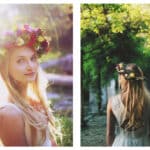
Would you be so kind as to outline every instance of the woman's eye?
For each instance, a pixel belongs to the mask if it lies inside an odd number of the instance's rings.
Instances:
[[[20,63],[18,64],[23,63],[26,61],[24,59],[20,59],[16,61],[18,62],[16,63]]]

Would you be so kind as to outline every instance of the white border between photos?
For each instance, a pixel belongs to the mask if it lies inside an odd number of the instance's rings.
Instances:
[[[73,55],[73,88],[73,102],[74,108],[73,113],[74,111],[73,119],[74,123],[73,128],[74,126],[73,135],[73,143],[74,147],[79,148],[80,144],[80,130],[80,123],[81,117],[80,113],[81,107],[80,108],[81,100],[81,90],[80,84],[81,86],[80,78],[80,74],[81,68],[80,70],[81,65],[80,60],[80,27],[80,5],[79,3],[73,6],[73,17],[74,15],[73,22]]]
[[[29,4],[33,3],[31,4],[35,3],[35,4],[39,3],[43,4],[41,3],[45,4],[43,3],[47,4],[45,3],[50,4],[58,4],[67,3],[65,4],[70,3],[76,4],[85,3],[146,3],[150,4],[150,1],[148,0],[0,0],[0,3],[6,3],[4,4],[9,3],[20,3]]]

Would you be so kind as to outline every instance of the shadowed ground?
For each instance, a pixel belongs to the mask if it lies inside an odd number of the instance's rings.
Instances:
[[[84,129],[82,129],[81,136],[81,146],[106,146],[105,137],[107,136],[105,136],[106,134],[106,118],[105,114],[104,116],[99,116],[97,115],[92,118],[91,119],[88,123],[88,127]]]

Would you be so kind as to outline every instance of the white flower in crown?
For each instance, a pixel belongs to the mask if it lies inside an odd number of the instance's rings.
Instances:
[[[120,63],[119,66],[121,68],[123,68],[123,63]]]
[[[123,75],[126,77],[128,77],[128,74],[126,73]]]

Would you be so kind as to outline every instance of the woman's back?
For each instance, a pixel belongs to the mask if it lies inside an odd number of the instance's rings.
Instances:
[[[148,101],[149,100],[145,100],[146,102],[144,106],[142,122],[143,126],[142,126],[137,129],[133,131],[133,130],[130,131],[125,129],[121,127],[124,122],[126,118],[125,113],[125,108],[120,95],[118,95],[113,97],[112,96],[111,103],[112,107],[112,111],[117,121],[116,132],[116,136],[114,142],[113,141],[113,146],[143,146],[150,145],[149,129],[150,127],[150,105]]]

